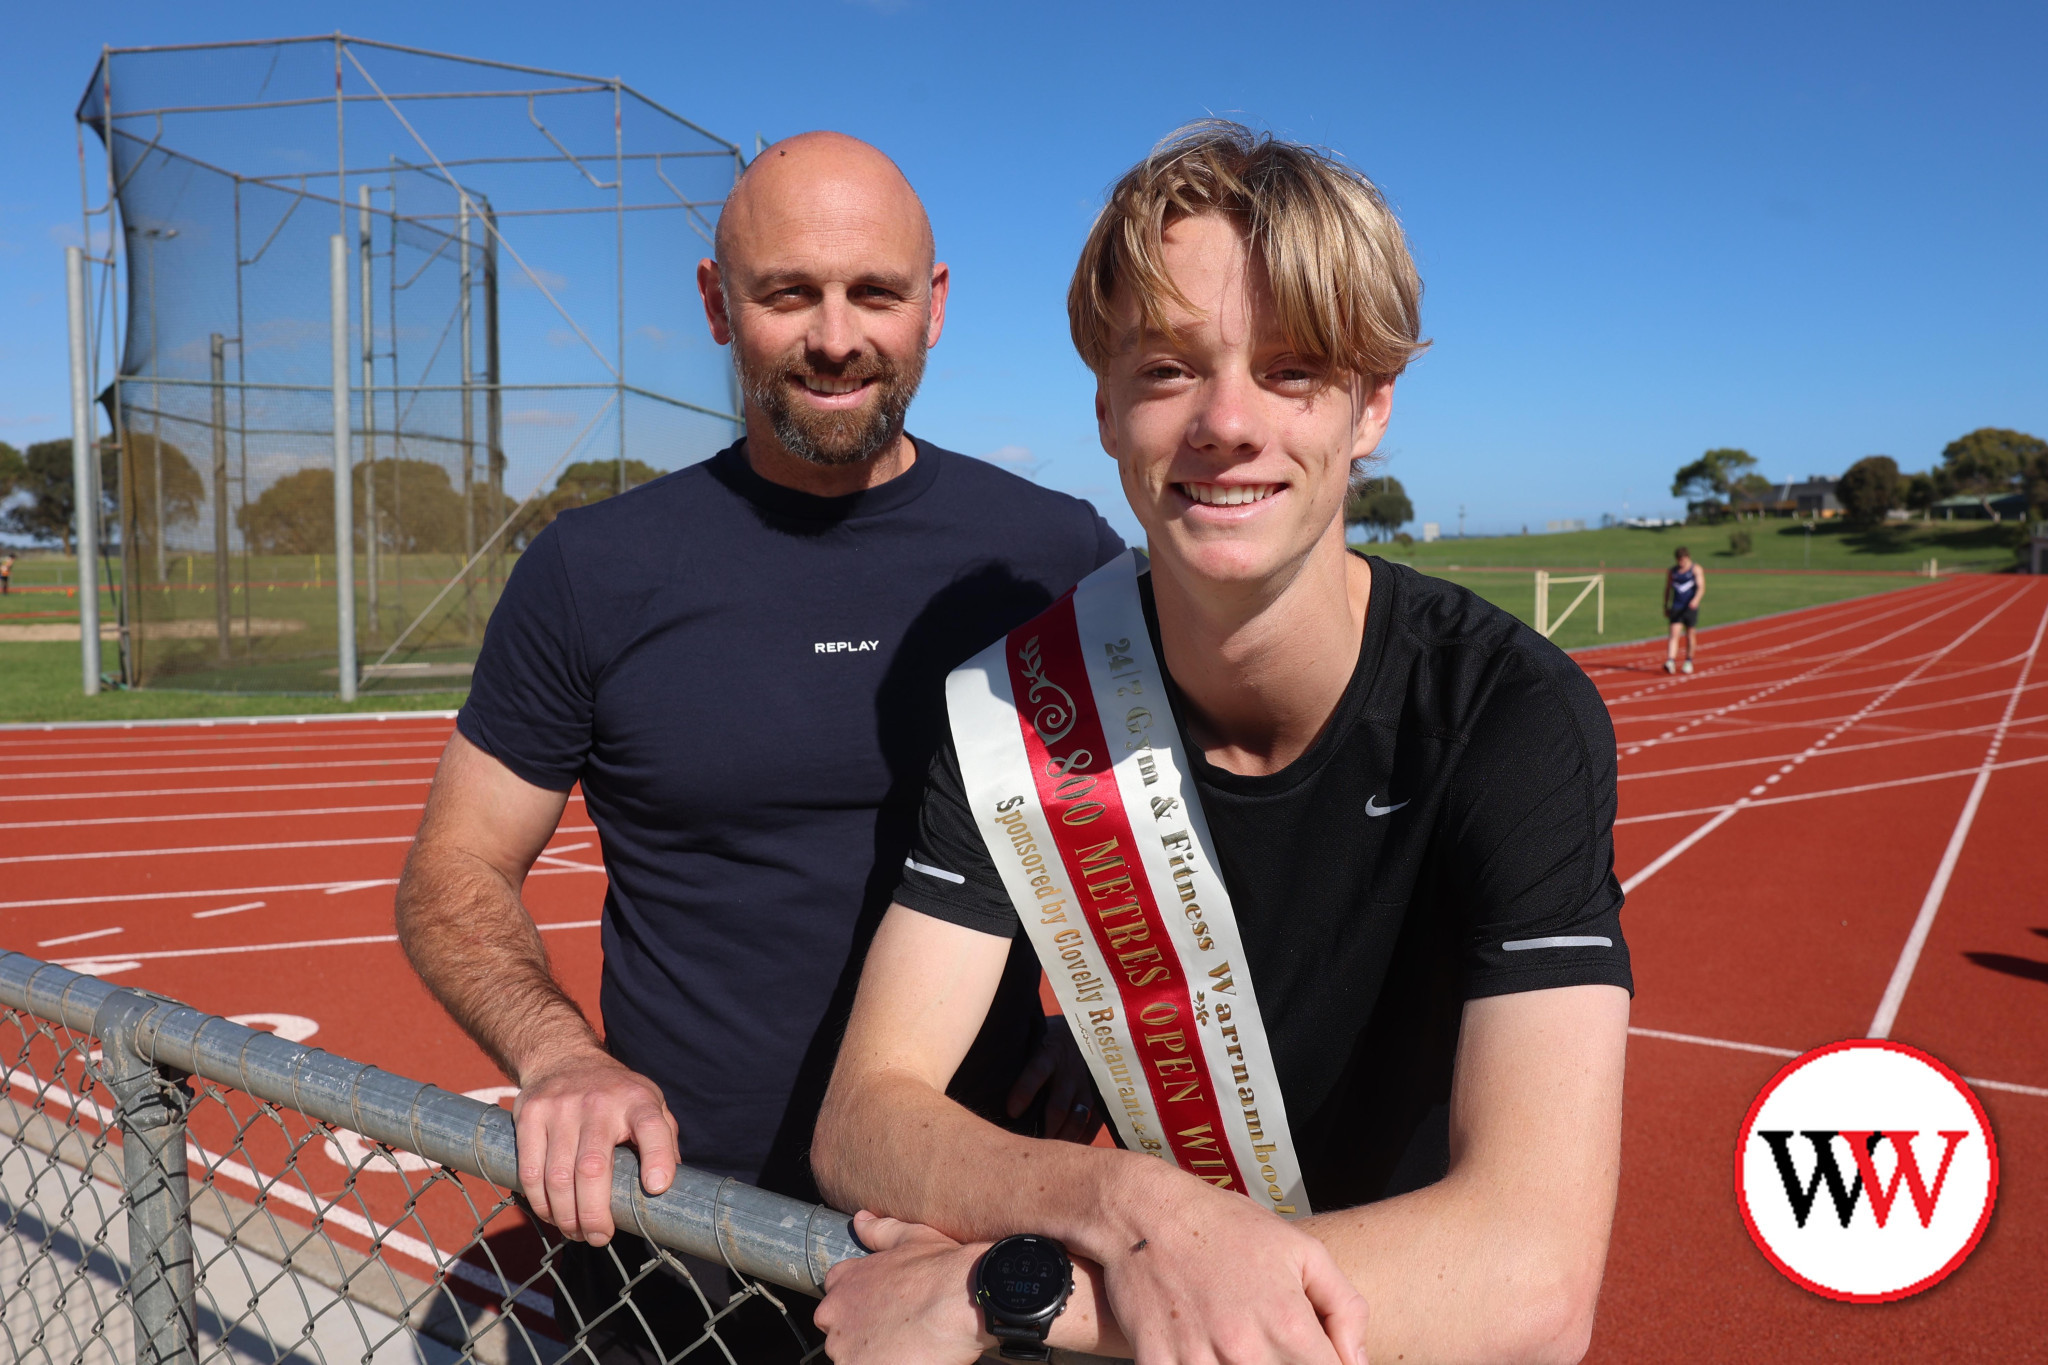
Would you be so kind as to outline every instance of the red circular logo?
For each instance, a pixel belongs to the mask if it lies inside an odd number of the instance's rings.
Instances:
[[[1951,1274],[1978,1244],[1992,1214],[1998,1181],[1997,1147],[1983,1108],[1962,1078],[1926,1052],[1888,1040],[1858,1038],[1817,1048],[1787,1064],[1757,1095],[1742,1126],[1735,1161],[1736,1192],[1746,1226],[1764,1256],[1789,1279],[1818,1294],[1846,1302],[1882,1303],[1918,1294]]]

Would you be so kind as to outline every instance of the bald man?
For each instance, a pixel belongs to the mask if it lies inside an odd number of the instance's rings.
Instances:
[[[619,1273],[635,1274],[646,1249],[613,1228],[608,1202],[614,1145],[635,1145],[647,1191],[666,1189],[677,1161],[813,1199],[807,1147],[866,945],[904,866],[926,768],[943,730],[945,675],[1123,549],[1089,505],[905,434],[905,416],[943,325],[950,280],[918,198],[893,162],[857,139],[815,132],[768,147],[736,184],[697,278],[710,331],[731,352],[744,402],[745,438],[712,458],[555,521],[522,555],[490,623],[468,700],[444,754],[397,898],[401,943],[428,987],[521,1090],[515,1109],[523,1194],[567,1238],[557,1321],[570,1333],[582,1319],[607,1359],[670,1357],[702,1332],[688,1291],[634,1297],[658,1338],[618,1306]],[[556,979],[520,891],[578,783],[610,877],[602,921],[601,1037]],[[1033,960],[1021,949],[955,1096],[993,1118],[1014,1117],[1052,1072],[1064,1030],[1047,1043]],[[1079,1061],[1045,1085],[1040,1131],[1086,1139],[1098,1123]],[[795,1336],[769,1313],[746,1359],[799,1358]],[[700,1267],[714,1303],[724,1297],[724,1271]],[[756,1300],[719,1324],[731,1343]]]

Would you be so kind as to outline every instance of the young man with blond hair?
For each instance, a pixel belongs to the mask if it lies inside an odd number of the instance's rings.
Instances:
[[[1576,1360],[1587,1348],[1615,1198],[1630,975],[1612,863],[1615,743],[1598,693],[1563,653],[1464,589],[1346,549],[1341,511],[1349,480],[1386,431],[1397,376],[1421,348],[1418,281],[1397,222],[1369,181],[1325,153],[1207,123],[1172,137],[1117,184],[1084,249],[1068,301],[1074,341],[1096,375],[1098,432],[1150,544],[1149,568],[1126,555],[954,673],[947,690],[951,734],[934,763],[909,864],[871,950],[811,1155],[815,1171],[874,1255],[834,1268],[817,1318],[836,1362],[967,1362],[986,1349],[1032,1360],[1057,1347],[1150,1361]],[[1012,936],[1029,937],[1089,1059],[1123,1151],[1049,1143],[1008,1134],[944,1098],[944,1089],[992,999]]]

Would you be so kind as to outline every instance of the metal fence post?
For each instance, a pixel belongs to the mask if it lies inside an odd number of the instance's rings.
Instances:
[[[346,239],[337,233],[330,238],[331,377],[333,409],[333,461],[337,586],[338,696],[343,701],[354,701],[357,693],[353,527],[353,490],[351,450],[347,286],[348,258]],[[368,532],[374,538],[374,526]]]
[[[130,1278],[127,1292],[134,1318],[134,1358],[138,1365],[192,1365],[196,1361],[195,1264],[191,1225],[185,1120],[192,1099],[183,1074],[154,1067],[137,1049],[137,1031],[148,1015],[166,1003],[134,991],[120,991],[109,997],[96,1013],[93,1031],[102,1044],[102,1077],[116,1101],[122,1133],[123,1189],[128,1212]]]
[[[100,655],[97,553],[99,502],[97,454],[93,447],[86,278],[83,249],[68,246],[66,256],[75,520],[83,693],[91,697],[100,691]]]

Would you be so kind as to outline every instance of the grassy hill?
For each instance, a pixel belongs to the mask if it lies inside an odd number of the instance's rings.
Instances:
[[[1665,569],[1679,545],[1686,545],[1711,576],[1717,570],[1913,571],[1932,556],[1944,571],[2000,571],[2014,566],[2022,529],[2017,523],[1963,522],[1893,523],[1867,532],[1825,522],[1809,535],[1798,521],[1766,520],[1707,526],[1643,529],[1619,527],[1568,533],[1441,540],[1428,544],[1374,546],[1375,552],[1432,571],[1457,567]],[[1736,555],[1730,546],[1730,534],[1745,529],[1753,540],[1751,552]]]

